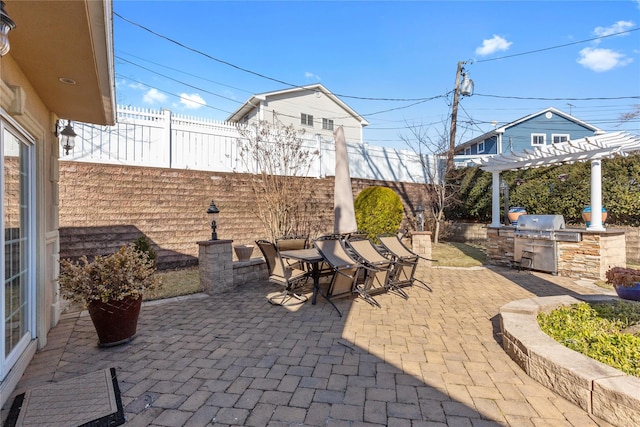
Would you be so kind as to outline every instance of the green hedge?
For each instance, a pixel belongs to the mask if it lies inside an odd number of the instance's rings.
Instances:
[[[522,206],[531,214],[562,214],[568,224],[582,224],[581,212],[590,202],[590,162],[501,172],[500,176],[509,186],[509,206]],[[602,199],[608,213],[607,224],[640,226],[640,155],[602,160]],[[492,174],[475,167],[452,171],[449,177],[450,183],[458,189],[457,202],[445,211],[447,219],[465,221],[491,222],[491,214]]]

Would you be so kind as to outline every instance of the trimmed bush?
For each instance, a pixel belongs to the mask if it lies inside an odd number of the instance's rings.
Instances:
[[[155,266],[156,264],[157,253],[149,240],[146,236],[141,236],[133,241],[133,245],[136,252],[146,254],[149,261]]]
[[[366,232],[369,238],[374,238],[379,234],[397,232],[404,216],[404,210],[401,199],[391,188],[377,186],[373,186],[365,189],[358,195],[354,203],[357,224],[359,231]]]

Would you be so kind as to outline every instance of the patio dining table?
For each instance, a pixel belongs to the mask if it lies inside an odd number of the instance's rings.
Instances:
[[[319,280],[321,275],[320,264],[324,261],[324,257],[314,248],[305,248],[307,249],[288,250],[280,252],[281,257],[299,261],[306,263],[312,267],[313,290],[312,301],[312,305],[316,305],[317,295],[319,293],[334,307],[341,317],[341,312],[335,305],[321,290],[319,284]]]

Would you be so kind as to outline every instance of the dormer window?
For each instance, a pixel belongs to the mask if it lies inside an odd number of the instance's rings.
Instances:
[[[313,122],[314,120],[312,115],[301,113],[301,125],[313,127]]]

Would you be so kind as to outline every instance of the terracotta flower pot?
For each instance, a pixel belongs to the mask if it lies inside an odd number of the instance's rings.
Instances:
[[[508,214],[508,218],[512,225],[517,225],[518,219],[521,215],[527,214],[525,208],[521,207],[513,207],[509,209]]]
[[[119,301],[111,301],[104,303],[101,301],[91,301],[88,305],[88,311],[98,335],[99,341],[99,346],[106,347],[123,344],[132,340],[136,334],[137,324],[142,302],[142,296],[137,299],[129,298]]]

